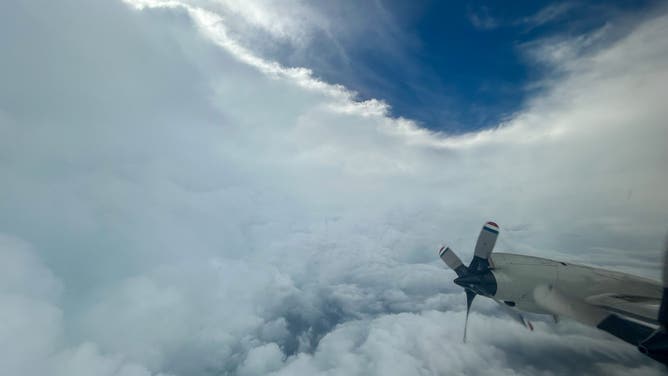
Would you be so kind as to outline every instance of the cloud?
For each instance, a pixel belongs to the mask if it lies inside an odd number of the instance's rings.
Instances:
[[[491,16],[489,7],[483,6],[475,10],[471,9],[468,10],[468,18],[470,22],[476,29],[481,30],[491,30],[496,28],[500,26],[501,22],[497,19]]]
[[[0,352],[13,374],[172,374],[176,375],[298,373],[363,374],[385,373],[478,374],[489,370],[518,374],[567,374],[574,370],[660,373],[661,369],[631,347],[574,323],[538,324],[537,332],[526,332],[481,299],[471,320],[470,345],[461,344],[464,298],[434,253],[445,239],[467,260],[480,224],[490,217],[511,230],[501,236],[497,249],[616,267],[656,277],[666,220],[666,109],[660,97],[668,77],[667,16],[651,18],[610,47],[559,60],[545,46],[535,46],[535,56],[568,66],[544,94],[531,100],[523,111],[495,129],[458,136],[429,132],[407,119],[388,118],[387,105],[377,101],[358,102],[348,89],[316,79],[307,69],[286,67],[263,57],[227,33],[227,18],[208,2],[146,1],[126,3],[67,1],[0,5],[0,48],[7,53],[0,61],[0,167],[0,223],[3,272],[0,339],[15,345]]]
[[[560,3],[550,4],[540,9],[532,15],[515,20],[505,20],[500,17],[495,17],[491,9],[486,6],[482,6],[475,8],[469,8],[467,16],[473,27],[483,31],[496,29],[500,27],[511,26],[523,26],[530,30],[561,19],[567,14],[577,7],[582,7],[582,4],[570,2],[562,2]]]
[[[577,3],[565,2],[561,2],[563,3],[551,4],[541,9],[532,15],[515,22],[517,24],[525,25],[531,28],[539,27],[562,18],[567,13],[577,7]]]
[[[7,346],[0,354],[3,370],[6,374],[34,375],[47,373],[55,375],[84,375],[147,376],[152,374],[145,367],[125,361],[121,355],[101,354],[96,345],[89,343],[84,343],[70,347],[66,345],[66,333],[63,318],[64,312],[57,299],[63,285],[39,259],[29,245],[18,239],[0,233],[0,257],[3,261],[2,286],[0,290],[0,338]]]

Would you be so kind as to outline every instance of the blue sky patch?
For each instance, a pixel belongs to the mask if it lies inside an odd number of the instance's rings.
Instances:
[[[654,6],[652,1],[582,2],[516,1],[512,2],[488,1],[450,2],[389,0],[371,5],[359,5],[359,13],[364,13],[364,19],[357,18],[348,22],[368,22],[370,26],[362,26],[362,31],[350,39],[344,29],[318,39],[310,45],[308,53],[278,55],[277,59],[285,64],[310,67],[317,76],[329,82],[342,84],[359,93],[359,99],[375,98],[384,100],[392,106],[392,115],[413,119],[430,129],[452,133],[463,133],[496,126],[521,108],[536,86],[530,84],[550,73],[548,68],[530,59],[523,51],[528,43],[549,38],[569,38],[594,31],[617,19],[623,13],[627,22],[633,12],[640,14]],[[328,10],[342,19],[350,18],[354,5],[333,5]],[[615,39],[611,34],[607,42]]]

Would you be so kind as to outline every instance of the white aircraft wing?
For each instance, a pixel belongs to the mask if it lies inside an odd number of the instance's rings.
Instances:
[[[595,295],[588,297],[585,301],[590,304],[608,311],[626,316],[652,324],[658,325],[657,317],[661,302],[660,298],[636,295],[631,295],[616,293],[605,293],[603,294]]]
[[[601,276],[605,275],[606,278],[597,278],[596,281],[602,284],[594,290],[599,290],[585,297],[585,303],[601,308],[609,312],[635,319],[651,325],[658,325],[657,319],[662,296],[662,287],[658,282],[639,277],[606,270],[596,269],[595,273]]]
[[[656,325],[651,324],[646,320],[634,320],[623,317],[631,317],[631,315],[625,314],[620,315],[619,306],[616,305],[616,311],[579,300],[567,295],[553,287],[543,285],[535,287],[534,296],[537,304],[554,315],[568,317],[585,324],[605,331],[631,344],[636,346],[649,337],[652,332],[656,329]]]
[[[592,307],[603,310],[608,313],[636,320],[651,326],[656,326],[663,290],[661,283],[657,281],[616,271],[579,265],[563,263],[557,266],[557,278],[553,286],[568,298],[573,299]]]

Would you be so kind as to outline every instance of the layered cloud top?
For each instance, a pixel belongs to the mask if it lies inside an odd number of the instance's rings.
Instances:
[[[555,75],[540,83],[547,88],[507,122],[480,132],[452,135],[430,131],[407,119],[390,117],[387,104],[377,100],[360,101],[345,87],[318,79],[307,68],[282,66],[259,53],[229,29],[236,18],[292,43],[302,43],[314,27],[326,28],[327,18],[299,2],[288,15],[281,4],[258,2],[129,0],[123,1],[61,1],[3,2],[0,6],[0,338],[2,373],[9,375],[259,375],[326,374],[330,375],[485,374],[660,374],[663,370],[632,347],[604,334],[571,322],[537,321],[535,332],[527,332],[480,298],[470,319],[468,344],[462,344],[464,296],[436,255],[445,241],[468,262],[479,227],[491,218],[502,226],[497,249],[608,267],[657,279],[668,214],[668,131],[665,92],[668,80],[668,15],[657,11],[614,42],[592,46],[591,40],[616,31],[613,26],[578,38],[540,41],[527,47],[535,60],[555,66]]]

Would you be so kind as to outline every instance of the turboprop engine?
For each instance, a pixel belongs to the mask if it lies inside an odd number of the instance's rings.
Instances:
[[[463,341],[465,342],[470,309],[474,299],[477,295],[481,295],[491,298],[501,305],[506,311],[511,310],[510,314],[528,328],[533,330],[531,323],[526,320],[521,314],[494,298],[497,288],[497,282],[491,270],[490,256],[494,248],[499,232],[499,226],[494,222],[491,221],[484,224],[478,237],[474,250],[474,256],[467,268],[450,247],[444,246],[440,248],[439,253],[440,258],[459,276],[453,281],[458,285],[465,289],[466,299],[466,314]]]

